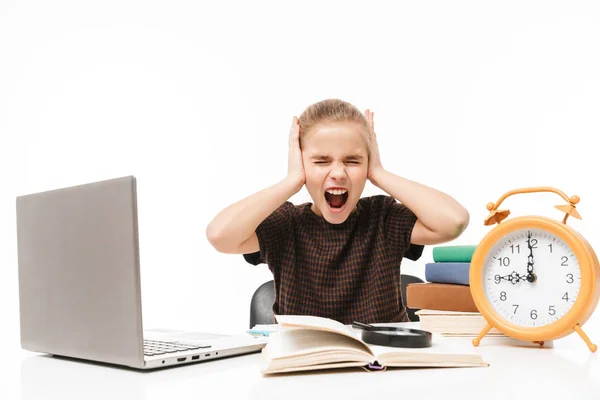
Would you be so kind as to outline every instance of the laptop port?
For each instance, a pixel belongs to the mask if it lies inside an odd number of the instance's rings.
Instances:
[[[191,359],[193,360],[197,360],[201,357],[198,355],[194,356],[193,355]]]
[[[182,362],[186,360],[188,358],[186,357],[181,357],[183,358],[178,358],[177,360],[178,362]]]
[[[210,353],[206,353],[208,354],[205,354],[205,358],[206,357],[210,356]]]

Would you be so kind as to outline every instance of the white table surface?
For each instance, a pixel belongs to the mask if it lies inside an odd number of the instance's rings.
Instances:
[[[383,396],[387,399],[398,399],[404,396],[419,396],[423,398],[498,399],[515,398],[522,399],[600,399],[600,365],[597,352],[592,354],[578,335],[574,334],[554,342],[552,349],[515,347],[491,345],[484,338],[477,350],[491,366],[480,368],[436,369],[391,369],[381,372],[368,372],[358,369],[303,373],[265,377],[259,371],[260,353],[146,372],[31,353],[18,349],[9,353],[4,359],[3,375],[7,380],[3,385],[12,396],[0,398],[41,399],[148,399],[191,399],[214,398],[263,400],[268,399],[295,399],[312,400],[318,398],[344,399],[353,398],[366,399],[372,395]],[[600,337],[588,332],[592,340],[599,345]]]

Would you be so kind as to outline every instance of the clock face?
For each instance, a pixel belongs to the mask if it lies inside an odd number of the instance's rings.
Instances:
[[[512,232],[498,241],[490,251],[483,267],[483,286],[488,300],[494,310],[509,322],[524,327],[538,327],[550,324],[558,320],[568,312],[576,301],[581,285],[581,273],[579,263],[573,252],[561,238],[542,229],[524,229]]]

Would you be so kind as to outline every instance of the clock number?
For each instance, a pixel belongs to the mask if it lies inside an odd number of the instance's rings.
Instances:
[[[498,284],[501,282],[501,276],[497,274],[494,277],[495,283]]]
[[[506,293],[507,292],[502,291],[500,294],[500,300],[502,301],[506,301],[507,298]]]
[[[548,310],[549,315],[555,315],[556,313],[555,309],[553,305],[552,305],[550,306],[549,307],[549,312]]]
[[[551,242],[549,245],[548,245],[550,249],[550,253],[554,252],[553,251],[553,247],[551,246],[553,246]]]
[[[514,310],[513,314],[516,314],[517,311],[519,306],[518,304],[513,304]]]
[[[537,312],[536,310],[532,310],[530,313],[531,320],[532,319],[534,320],[538,318]]]
[[[515,247],[517,249],[517,253],[520,254],[520,245],[511,245],[511,251],[513,255],[515,251]]]
[[[533,238],[532,238],[530,242],[531,243],[531,247],[535,249],[536,247],[537,249],[537,243],[538,243],[537,239]]]
[[[510,259],[507,257],[502,257],[498,259],[500,266],[509,266],[510,264]]]
[[[561,262],[561,266],[568,266],[567,261],[568,263],[568,257],[566,256],[562,256],[561,258],[562,264]]]
[[[562,296],[562,299],[568,302],[569,299],[568,292],[564,292],[566,293]]]
[[[566,282],[570,284],[574,282],[573,275],[574,274],[569,273],[568,275],[567,273],[567,278]]]

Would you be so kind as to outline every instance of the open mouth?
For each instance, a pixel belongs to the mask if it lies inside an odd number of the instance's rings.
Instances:
[[[325,191],[325,199],[327,203],[332,210],[341,210],[344,206],[348,198],[348,191],[345,189],[329,189]]]

